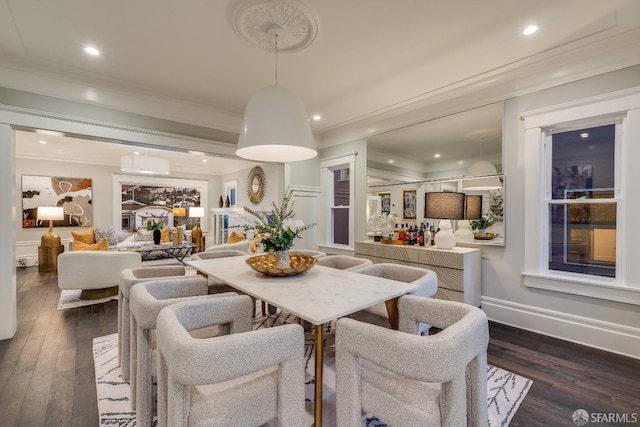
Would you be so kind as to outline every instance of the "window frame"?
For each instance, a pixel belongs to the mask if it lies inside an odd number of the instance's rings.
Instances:
[[[525,220],[523,285],[527,287],[640,305],[640,267],[630,262],[636,242],[640,241],[640,231],[632,222],[640,213],[640,202],[630,196],[634,184],[640,177],[639,168],[633,166],[632,159],[640,155],[640,149],[637,142],[640,137],[640,87],[549,108],[524,113],[524,159],[523,165],[525,172],[524,192],[528,195],[525,199]],[[546,142],[548,128],[561,128],[583,124],[587,127],[614,116],[621,118],[621,122],[616,124],[616,131],[615,176],[615,190],[614,197],[617,201],[616,248],[616,278],[610,278],[579,273],[549,270],[549,236],[548,209],[551,189],[550,180],[551,151]],[[630,191],[626,198],[625,191]]]
[[[324,210],[326,221],[323,246],[332,247],[343,250],[354,250],[355,244],[355,208],[354,204],[355,200],[355,183],[353,178],[355,175],[355,155],[347,155],[326,160],[320,162],[321,170],[321,176],[323,176],[324,192],[325,197]],[[333,172],[345,168],[349,168],[349,206],[334,206],[333,203],[335,193],[333,184],[334,180]],[[334,243],[333,238],[334,225],[333,220],[333,213],[334,209],[344,209],[349,208],[349,224],[348,245]]]

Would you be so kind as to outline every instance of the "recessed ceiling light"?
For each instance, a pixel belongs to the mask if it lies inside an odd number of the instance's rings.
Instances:
[[[94,56],[98,56],[100,55],[100,51],[94,47],[90,46],[88,46],[84,48],[84,51],[88,54]]]
[[[320,115],[316,114],[317,115],[313,115],[312,119],[315,121],[320,121],[322,117]]]
[[[203,164],[204,163],[207,163],[207,159],[202,159]]]
[[[393,159],[389,159],[388,162],[390,164],[394,164],[394,160]]]
[[[134,151],[133,153],[134,155],[138,155],[141,153],[137,151]]]
[[[45,145],[43,144],[47,144],[47,141],[44,140],[40,140],[39,143]]]
[[[585,132],[583,133],[582,133],[579,135],[583,138],[587,138],[589,137],[589,133]]]
[[[438,153],[437,153],[433,156],[436,158],[440,158],[442,156]]]
[[[523,35],[529,35],[533,34],[538,31],[539,27],[539,26],[534,24],[532,25],[528,25],[522,32]]]

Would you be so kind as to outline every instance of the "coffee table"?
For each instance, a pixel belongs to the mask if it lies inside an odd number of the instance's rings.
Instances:
[[[315,328],[315,360],[314,423],[316,427],[322,426],[323,342],[323,324],[382,302],[386,303],[392,326],[397,329],[398,324],[397,301],[400,296],[417,289],[417,285],[317,265],[302,274],[288,277],[274,277],[266,276],[251,269],[245,262],[248,257],[234,257],[188,261],[188,265],[209,276],[214,277],[245,293],[291,313],[313,324]]]
[[[147,259],[152,252],[162,252],[174,258],[185,265],[184,258],[192,254],[193,250],[200,246],[184,245],[177,245],[159,244],[161,245],[141,246],[132,246],[119,249],[120,250],[140,252],[142,261]]]

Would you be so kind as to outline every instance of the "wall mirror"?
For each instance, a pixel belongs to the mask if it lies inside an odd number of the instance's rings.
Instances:
[[[424,193],[434,191],[456,191],[471,195],[482,196],[482,216],[491,216],[495,222],[487,231],[497,235],[491,239],[475,239],[469,245],[504,245],[505,196],[505,178],[502,172],[502,125],[503,103],[496,103],[420,123],[372,136],[367,139],[367,174],[368,196],[384,199],[389,211],[397,213],[402,224],[404,197],[407,191],[416,190],[416,219],[410,221],[418,223],[434,221],[424,217]]]

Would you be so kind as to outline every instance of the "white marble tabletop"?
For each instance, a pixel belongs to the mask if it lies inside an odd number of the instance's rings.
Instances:
[[[249,257],[235,257],[188,261],[187,264],[208,275],[224,281],[239,290],[287,311],[315,325],[319,325],[413,291],[417,286],[403,282],[351,272],[318,265],[299,275],[288,277],[269,277],[255,271],[244,261]]]

